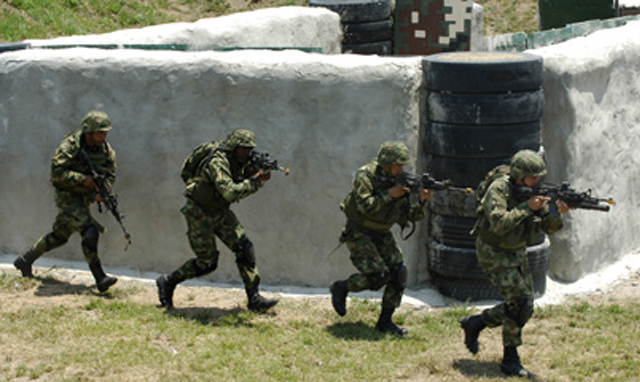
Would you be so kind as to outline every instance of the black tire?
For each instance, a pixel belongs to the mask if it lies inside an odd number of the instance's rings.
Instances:
[[[496,124],[513,124],[529,122],[538,120],[542,117],[544,101],[542,89],[524,92],[463,94],[459,93],[429,91],[427,95],[427,117],[428,121],[455,124],[491,125]]]
[[[515,92],[537,90],[542,86],[543,57],[525,53],[507,52],[452,52],[432,55],[423,59],[423,72],[427,89],[463,93],[496,93],[513,91]]]
[[[0,43],[0,53],[6,52],[13,51],[28,49],[31,45],[30,43]]]
[[[342,23],[342,28],[344,33],[343,44],[350,45],[374,42],[387,41],[391,41],[393,37],[391,20],[390,19],[384,20],[372,22],[358,23]]]
[[[444,190],[433,193],[428,205],[429,211],[436,214],[469,218],[476,218],[476,211],[475,193],[467,194],[459,191]],[[473,186],[474,190],[477,186]]]
[[[478,301],[495,300],[502,301],[503,299],[487,280],[472,280],[452,278],[441,276],[433,275],[431,282],[439,291],[442,295],[450,297],[460,301]],[[535,298],[542,297],[546,290],[546,286],[547,278],[546,274],[533,274]]]
[[[516,153],[514,152],[508,156],[496,158],[456,158],[428,155],[425,156],[427,168],[427,172],[437,179],[450,179],[456,185],[460,187],[470,187],[475,189],[481,180],[483,180],[488,172],[495,167],[501,164],[510,164],[511,156]]]
[[[327,8],[339,14],[342,23],[353,23],[375,21],[389,19],[391,15],[391,0],[309,0],[309,6],[314,7],[322,7]]]
[[[452,247],[473,249],[475,254],[475,242],[476,236],[470,233],[476,222],[476,218],[470,218],[442,215],[431,213],[429,216],[429,236],[437,242],[446,246]]]
[[[530,122],[515,124],[485,125],[449,124],[429,121],[424,124],[424,138],[425,144],[424,149],[426,153],[441,156],[463,158],[504,157],[523,149],[538,151],[541,138],[540,119]]]
[[[382,41],[380,42],[376,42],[359,44],[351,45],[343,45],[342,48],[343,53],[362,54],[390,55],[392,54],[392,41]]]
[[[486,280],[486,276],[478,264],[475,248],[461,248],[449,246],[438,242],[434,240],[430,240],[429,244],[428,259],[429,272],[433,275],[437,275],[451,278],[479,280],[483,279]],[[527,254],[529,262],[530,270],[532,274],[545,274],[549,271],[550,255],[550,242],[546,236],[544,242],[534,246],[527,247]]]

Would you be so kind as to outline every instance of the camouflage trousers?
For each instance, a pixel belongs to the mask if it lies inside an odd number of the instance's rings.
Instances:
[[[352,263],[360,273],[353,273],[347,280],[347,291],[352,292],[357,292],[365,290],[377,290],[383,287],[376,282],[379,275],[388,274],[396,266],[403,262],[403,256],[391,232],[377,233],[368,232],[352,224],[348,224],[343,231],[341,239],[346,245],[350,252],[350,259]],[[392,282],[387,281],[382,299],[382,308],[396,308],[400,306],[404,290]]]
[[[503,250],[488,244],[478,237],[476,244],[478,262],[492,285],[503,298],[504,302],[482,312],[483,321],[490,327],[503,326],[503,345],[516,347],[522,344],[522,329],[524,325],[520,326],[517,321],[509,311],[517,310],[518,301],[527,301],[533,308],[534,293],[532,276],[530,271],[526,248],[514,251]]]
[[[31,251],[39,257],[44,253],[64,245],[72,234],[76,232],[84,233],[87,228],[94,226],[100,234],[104,232],[104,228],[92,217],[90,209],[90,196],[71,192],[56,190],[55,195],[55,202],[58,209],[58,213],[52,227],[52,231],[45,235],[39,238],[37,242],[31,247]],[[83,239],[82,244],[83,255],[86,261],[90,264],[99,259],[97,251],[97,241],[94,243],[88,243]]]
[[[230,209],[222,209],[214,213],[204,210],[188,198],[186,204],[181,210],[186,219],[188,227],[187,234],[190,245],[196,257],[187,261],[177,270],[173,274],[179,282],[204,275],[212,272],[217,268],[220,254],[216,244],[216,236],[231,250],[236,254],[236,264],[244,285],[246,289],[252,289],[258,286],[260,277],[257,267],[246,264],[241,258],[242,254],[239,248],[247,239],[244,228],[235,215]]]

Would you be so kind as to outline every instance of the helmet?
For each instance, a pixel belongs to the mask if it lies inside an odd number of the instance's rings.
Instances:
[[[229,133],[226,139],[225,144],[228,150],[232,151],[237,147],[248,147],[252,148],[256,147],[256,142],[254,134],[250,131],[246,129],[239,129]]]
[[[544,176],[547,172],[544,160],[539,154],[531,150],[521,150],[514,155],[511,162],[510,172],[510,176],[515,179],[522,179],[527,176],[536,177]]]
[[[389,141],[382,144],[379,149],[377,159],[378,163],[382,166],[399,165],[404,165],[409,163],[410,159],[409,151],[406,145],[401,142],[397,142]]]
[[[83,133],[98,132],[106,132],[112,130],[112,125],[110,120],[108,116],[105,112],[95,110],[88,113],[84,116],[81,126]]]

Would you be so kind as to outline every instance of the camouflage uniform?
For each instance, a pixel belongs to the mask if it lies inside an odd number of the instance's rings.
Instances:
[[[57,148],[51,162],[51,181],[55,190],[55,200],[58,212],[51,232],[41,237],[26,254],[16,260],[16,266],[22,271],[24,276],[32,276],[31,269],[32,263],[44,253],[64,245],[74,232],[80,232],[82,236],[82,248],[85,259],[89,265],[96,279],[99,288],[102,292],[115,282],[115,278],[107,277],[102,270],[97,250],[98,237],[105,229],[91,216],[90,205],[95,199],[96,191],[87,187],[82,184],[86,177],[91,176],[91,170],[81,153],[81,149],[86,152],[97,173],[104,176],[105,183],[110,189],[115,181],[116,160],[114,151],[106,141],[99,145],[87,146],[85,134],[96,132],[109,132],[112,128],[111,122],[105,113],[98,111],[91,111],[84,117],[81,129],[73,131],[67,135]]]
[[[262,186],[262,182],[252,176],[255,171],[247,161],[243,163],[232,154],[237,147],[255,148],[256,144],[253,133],[242,128],[229,134],[226,141],[209,143],[211,153],[200,165],[194,177],[188,180],[185,193],[186,203],[181,212],[186,218],[188,229],[187,234],[190,245],[196,256],[185,263],[170,275],[161,276],[157,281],[161,306],[173,307],[172,295],[176,285],[183,281],[213,272],[217,268],[220,253],[216,244],[216,235],[236,256],[236,264],[247,292],[250,310],[264,310],[276,304],[277,300],[267,300],[258,294],[260,275],[258,271],[252,242],[247,238],[244,228],[230,208],[231,203],[238,202],[259,190]]]
[[[477,210],[478,219],[473,232],[477,232],[476,249],[479,264],[494,287],[503,298],[505,302],[484,310],[481,315],[464,317],[461,322],[466,333],[465,344],[474,355],[478,351],[477,336],[484,327],[503,326],[503,341],[506,356],[507,349],[514,349],[522,344],[521,330],[534,312],[534,297],[533,280],[529,266],[526,245],[531,239],[540,237],[543,233],[552,234],[560,230],[563,224],[562,219],[555,206],[551,207],[546,203],[539,211],[532,211],[527,204],[528,197],[518,196],[515,179],[522,179],[527,176],[538,177],[545,175],[546,171],[543,159],[536,153],[530,150],[522,150],[513,156],[510,173],[494,180],[488,188]],[[517,358],[517,364],[523,370]]]
[[[376,327],[401,335],[406,334],[406,330],[389,326],[392,313],[400,305],[403,293],[406,286],[407,270],[403,262],[403,256],[390,230],[395,223],[403,225],[410,221],[422,220],[426,214],[426,202],[411,206],[408,197],[392,198],[388,190],[394,185],[382,180],[381,175],[388,178],[392,175],[382,168],[392,165],[406,165],[409,161],[409,152],[404,144],[397,142],[386,142],[381,146],[378,157],[358,170],[351,190],[340,206],[348,219],[339,241],[345,243],[350,252],[350,259],[359,272],[351,275],[347,280],[334,282],[331,287],[332,299],[336,312],[342,316],[346,313],[345,299],[348,292],[358,292],[364,290],[377,290],[386,286],[383,294],[382,305],[383,319]]]

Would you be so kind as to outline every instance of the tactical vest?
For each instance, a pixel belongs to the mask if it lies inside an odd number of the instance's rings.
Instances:
[[[340,206],[349,221],[363,228],[379,232],[387,232],[400,218],[402,205],[407,202],[406,198],[402,198],[396,199],[389,203],[379,211],[373,214],[365,215],[359,211],[355,200],[354,193],[356,192],[354,187],[348,194]],[[382,183],[371,169],[370,167],[377,168],[376,162],[373,162],[358,171],[365,171],[371,180],[374,187],[374,193],[382,192],[388,188]]]

